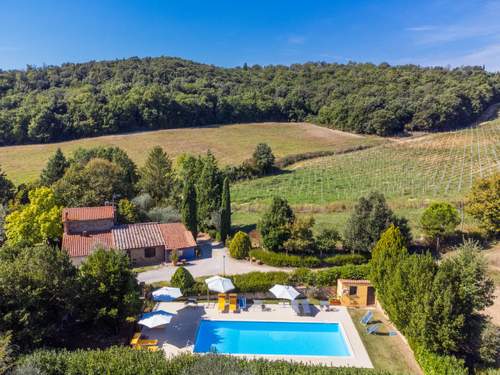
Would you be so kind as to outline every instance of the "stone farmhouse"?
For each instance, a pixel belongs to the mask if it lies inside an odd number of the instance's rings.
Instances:
[[[69,254],[73,264],[78,265],[97,248],[122,250],[127,254],[134,266],[145,266],[159,264],[170,261],[171,253],[175,250],[181,259],[191,259],[195,257],[196,242],[191,233],[182,223],[170,223],[166,224],[153,222],[121,225],[116,224],[116,215],[114,206],[103,206],[97,207],[65,208],[62,212],[62,220],[64,229],[62,243],[62,248]]]

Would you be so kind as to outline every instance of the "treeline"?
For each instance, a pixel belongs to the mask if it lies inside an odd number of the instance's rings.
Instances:
[[[500,75],[489,73],[479,67],[467,67],[450,70],[442,68],[424,68],[412,65],[392,67],[388,65],[311,63],[281,66],[222,68],[175,58],[162,57],[70,64],[37,68],[29,65],[26,70],[0,71],[0,145],[47,142],[137,130],[160,129],[240,122],[281,121],[311,121],[352,132],[387,135],[406,130],[444,130],[468,125],[490,104],[498,99],[500,88]]]

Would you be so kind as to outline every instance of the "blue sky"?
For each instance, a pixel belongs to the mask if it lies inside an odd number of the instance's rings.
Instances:
[[[500,1],[452,0],[419,1],[317,0],[312,1],[280,0],[203,0],[133,0],[2,0],[0,7],[0,69],[24,68],[27,64],[36,65],[121,58],[133,56],[175,56],[222,66],[235,66],[244,64],[287,64],[311,61],[344,62],[349,61],[400,64],[412,63],[424,65],[484,65],[490,70],[500,70]]]

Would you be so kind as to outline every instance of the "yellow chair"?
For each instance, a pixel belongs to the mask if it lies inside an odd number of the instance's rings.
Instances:
[[[133,346],[137,345],[138,341],[139,341],[141,336],[141,332],[135,332],[130,342],[130,345]]]
[[[229,294],[229,311],[232,312],[236,312],[237,310],[237,294]]]
[[[218,297],[218,308],[219,312],[224,312],[226,307],[226,303],[225,294],[219,294]]]
[[[150,351],[155,352],[159,350],[159,347],[157,346],[147,346],[146,349]]]

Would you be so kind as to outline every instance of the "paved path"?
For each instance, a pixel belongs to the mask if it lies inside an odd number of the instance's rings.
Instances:
[[[255,271],[290,271],[291,269],[278,268],[264,265],[259,265],[240,260],[236,260],[230,257],[226,248],[219,245],[209,243],[201,246],[202,252],[202,257],[198,259],[189,262],[186,267],[194,277],[209,276],[218,274],[223,275],[243,274]],[[160,268],[139,273],[137,278],[141,282],[150,283],[162,281],[169,281],[177,268],[169,264]]]

